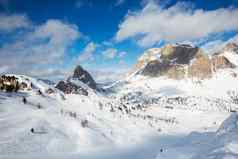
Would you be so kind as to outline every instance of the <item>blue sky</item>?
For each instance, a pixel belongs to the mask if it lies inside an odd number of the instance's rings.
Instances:
[[[64,76],[68,72],[72,70],[75,65],[80,64],[89,70],[98,71],[118,72],[127,70],[133,65],[144,50],[153,47],[159,47],[168,42],[189,42],[201,46],[209,46],[222,43],[237,36],[238,26],[238,0],[205,0],[187,1],[165,0],[62,0],[58,1],[54,0],[42,0],[38,1],[26,0],[0,0],[0,72],[18,73],[44,77],[60,75]]]

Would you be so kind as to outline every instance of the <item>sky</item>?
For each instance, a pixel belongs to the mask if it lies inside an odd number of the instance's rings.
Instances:
[[[160,47],[167,43],[190,43],[201,47],[210,52],[216,45],[221,45],[227,41],[233,41],[238,42],[238,0],[187,0],[183,1],[169,0],[62,0],[58,1],[54,0],[40,0],[36,1],[28,0],[0,0],[0,73],[11,73],[24,74],[32,76],[57,79],[65,77],[72,72],[73,68],[79,64],[92,73],[98,76],[111,76],[115,74],[128,71],[136,62],[139,56],[147,49],[153,47]]]

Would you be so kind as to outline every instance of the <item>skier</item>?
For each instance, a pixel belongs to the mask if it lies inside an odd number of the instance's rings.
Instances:
[[[31,133],[34,133],[34,129],[32,127],[31,129]]]
[[[39,88],[38,93],[39,95],[43,95],[40,89]]]
[[[163,149],[161,147],[160,152],[163,152]]]
[[[23,103],[26,104],[27,104],[27,101],[25,97],[23,97]]]

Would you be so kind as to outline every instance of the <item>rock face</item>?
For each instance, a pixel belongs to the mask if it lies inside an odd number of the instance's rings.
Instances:
[[[72,78],[75,79],[79,80],[87,85],[93,89],[96,89],[96,83],[90,74],[79,65],[75,68]]]
[[[238,45],[233,43],[228,43],[225,47],[213,55],[212,60],[214,67],[214,69],[227,68],[233,68],[238,66]]]
[[[170,77],[168,78],[177,79],[181,79],[187,76],[191,78],[197,78],[201,79],[208,78],[212,75],[211,63],[209,59],[202,51],[202,50],[197,47],[193,47],[189,45],[174,45],[168,44],[159,50],[159,58],[156,59],[148,62],[142,70],[141,73],[142,75],[154,77],[164,75]]]
[[[97,88],[96,83],[90,74],[80,66],[78,65],[75,69],[73,74],[74,75],[70,77],[65,81],[60,81],[56,86],[56,88],[60,90],[66,94],[73,94],[88,95],[88,91],[89,87],[93,89],[95,89]],[[86,84],[86,88],[85,86]]]
[[[136,72],[141,70],[141,68],[145,66],[145,65],[151,61],[156,60],[160,54],[159,54],[161,49],[159,48],[153,48],[146,50],[140,58],[139,58],[137,63],[136,64],[129,73],[129,75],[136,73]]]
[[[3,75],[1,76],[0,77],[0,89],[1,91],[12,92],[17,92],[20,88],[21,87],[20,83],[19,83],[17,78],[14,76],[9,76]]]
[[[171,66],[168,71],[167,74],[168,77],[172,79],[181,79],[185,78],[186,74],[186,68],[180,65],[173,65],[175,66]]]
[[[163,62],[167,62],[177,64],[190,64],[188,63],[193,59],[195,55],[199,54],[201,50],[199,48],[190,46],[191,45],[173,45],[169,44],[162,48],[160,53],[161,55],[160,57]]]
[[[218,70],[219,69],[229,68],[233,68],[236,66],[230,62],[225,56],[219,55],[214,55],[211,60],[212,60],[212,63],[214,71]]]
[[[223,53],[225,51],[234,52],[238,53],[238,45],[234,43],[229,43],[222,49]]]
[[[191,65],[188,66],[188,77],[193,78],[204,79],[212,77],[212,65],[210,60],[209,57],[204,54],[198,54],[195,58],[191,64]]]
[[[143,54],[139,59],[133,70],[133,71],[137,70],[136,74],[153,77],[164,76],[174,79],[182,79],[186,77],[190,78],[203,79],[212,77],[213,72],[215,72],[219,69],[230,68],[234,68],[235,66],[230,59],[235,55],[229,56],[229,60],[224,54],[224,52],[230,52],[233,54],[237,54],[237,61],[238,59],[238,45],[229,43],[220,52],[215,54],[210,57],[203,52],[200,48],[188,45],[182,44],[175,44],[177,45],[168,44],[161,48],[150,49]]]
[[[67,82],[64,81],[60,81],[56,86],[56,88],[62,91],[66,94],[78,94],[87,96],[88,94],[87,90],[86,90],[83,88],[77,85],[67,81]]]
[[[154,77],[164,75],[164,73],[168,70],[169,66],[169,64],[165,64],[157,60],[152,60],[154,61],[150,61],[145,67],[142,71],[141,74],[146,75],[144,76],[149,76]]]

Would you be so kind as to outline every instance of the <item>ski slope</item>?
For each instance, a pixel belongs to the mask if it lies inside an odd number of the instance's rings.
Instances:
[[[145,77],[137,77],[128,81],[118,83],[107,90],[110,93],[102,93],[90,90],[88,96],[70,94],[61,99],[61,93],[57,91],[53,94],[48,94],[38,95],[37,89],[45,90],[50,86],[33,78],[27,77],[36,87],[35,89],[28,91],[27,90],[9,94],[10,93],[0,92],[0,158],[10,159],[15,158],[63,158],[72,159],[76,158],[95,159],[117,159],[121,158],[132,159],[132,158],[141,159],[204,158],[208,156],[217,157],[229,156],[236,157],[237,149],[236,127],[237,117],[230,110],[235,110],[237,106],[231,99],[231,92],[235,93],[237,80],[231,76],[231,70],[226,70],[216,75],[213,79],[200,82],[187,80],[175,81],[164,78],[145,79]],[[22,102],[22,97],[26,97],[27,103]],[[224,122],[231,114],[232,119]],[[182,101],[178,102],[176,97],[181,97]],[[221,136],[226,136],[221,141]],[[30,132],[33,127],[34,133]],[[146,100],[150,98],[152,102]]]

